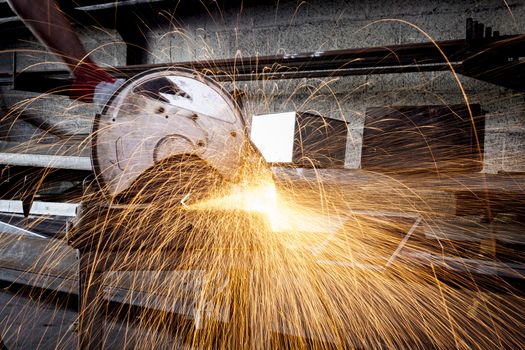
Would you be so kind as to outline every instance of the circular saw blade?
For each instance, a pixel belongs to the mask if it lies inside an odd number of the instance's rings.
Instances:
[[[188,207],[192,204],[207,197],[212,196],[223,188],[227,182],[221,174],[220,174],[207,163],[198,157],[191,155],[180,155],[168,158],[156,164],[152,167],[143,172],[140,176],[136,178],[128,188],[117,196],[117,202],[122,203],[132,203],[137,204],[150,203],[154,204],[156,203],[165,207]]]
[[[207,187],[201,185],[210,181],[214,184],[231,179],[242,166],[245,156],[244,150],[252,148],[240,110],[231,96],[218,83],[203,75],[190,70],[177,68],[152,70],[139,75],[128,81],[116,91],[102,111],[95,119],[92,136],[92,161],[97,181],[104,192],[115,198],[139,196],[145,198],[159,197],[160,188],[173,195],[176,190],[186,196],[190,185],[192,193],[209,192],[195,189]],[[175,171],[182,175],[172,177]],[[182,171],[189,172],[184,177]],[[213,174],[214,180],[207,178]],[[180,189],[174,190],[177,185]]]

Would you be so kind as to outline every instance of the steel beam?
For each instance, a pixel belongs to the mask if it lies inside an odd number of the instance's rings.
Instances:
[[[111,74],[120,78],[128,78],[148,70],[158,68],[184,67],[193,69],[221,81],[245,81],[275,79],[291,79],[336,76],[362,75],[431,71],[454,70],[462,74],[525,92],[525,85],[512,83],[513,79],[521,68],[523,61],[509,61],[507,57],[525,51],[525,34],[492,38],[478,39],[475,43],[465,40],[457,40],[354,49],[310,52],[291,55],[277,55],[246,57],[238,57],[226,59],[126,66],[107,69]],[[71,81],[69,72],[62,70],[52,70],[43,72],[21,72],[14,77],[14,89],[37,92],[48,92],[53,91],[58,94],[66,94]],[[10,81],[4,76],[0,83],[5,83]]]

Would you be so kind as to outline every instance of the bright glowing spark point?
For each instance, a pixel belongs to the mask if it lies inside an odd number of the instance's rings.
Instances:
[[[189,193],[185,195],[180,202],[185,209],[189,209],[189,207],[185,202],[189,197],[191,193]]]
[[[233,187],[227,194],[221,197],[215,197],[192,206],[193,209],[216,208],[234,210],[243,210],[249,212],[256,212],[265,215],[269,222],[273,232],[287,233],[296,232],[315,234],[321,235],[315,241],[322,245],[343,226],[344,220],[339,217],[314,213],[297,208],[292,204],[278,197],[277,191],[273,183],[267,183],[258,186],[248,187],[241,185]],[[311,249],[319,250],[319,246]]]
[[[221,197],[215,197],[199,203],[191,207],[196,209],[213,208],[219,208],[228,210],[242,210],[252,212],[258,212],[268,214],[274,211],[277,204],[277,194],[274,183],[270,184],[266,184],[253,187],[247,187],[244,185],[233,186],[227,194]]]

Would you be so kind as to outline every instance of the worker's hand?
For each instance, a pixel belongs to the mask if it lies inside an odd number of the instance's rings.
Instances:
[[[100,113],[116,91],[124,84],[125,80],[123,79],[117,79],[112,83],[103,81],[98,84],[95,88],[94,96],[93,98],[93,102],[96,106],[99,113]]]
[[[88,103],[93,102],[96,88],[99,84],[104,83],[109,86],[117,81],[110,74],[90,60],[87,59],[77,65],[73,70],[74,79],[70,91],[70,98]]]

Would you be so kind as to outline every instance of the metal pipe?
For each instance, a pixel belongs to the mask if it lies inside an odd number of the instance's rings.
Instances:
[[[64,156],[35,154],[7,153],[0,153],[0,164],[16,166],[26,166],[35,167],[54,168],[76,170],[81,170],[92,171],[91,157]]]

